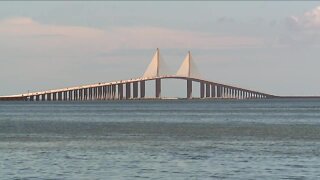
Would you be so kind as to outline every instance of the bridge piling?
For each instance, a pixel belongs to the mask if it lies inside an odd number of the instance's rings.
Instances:
[[[216,90],[215,89],[215,85],[213,84],[211,84],[211,98],[215,98],[215,94]]]
[[[47,93],[47,101],[51,101],[51,93]]]
[[[160,98],[161,98],[161,79],[160,78],[156,78],[155,83],[155,94],[157,99]]]
[[[131,86],[130,88],[131,84],[130,83],[126,83],[126,99],[130,99],[131,97]]]
[[[112,99],[115,100],[117,95],[116,93],[116,89],[117,89],[115,84],[113,84],[112,87]]]
[[[208,83],[206,83],[206,98],[209,98],[210,96],[210,84]]]
[[[123,99],[123,84],[118,84],[118,99],[121,100]]]
[[[192,80],[188,79],[187,80],[187,99],[192,99]]]
[[[200,98],[204,98],[204,89],[205,91],[204,87],[204,83],[202,80],[200,83]]]
[[[133,97],[134,99],[138,98],[138,82],[133,82]]]
[[[40,96],[41,95],[36,95],[36,101],[39,101],[40,99],[39,100]]]
[[[145,98],[145,81],[143,80],[141,81],[140,82],[140,98]]]
[[[58,100],[61,101],[62,99],[62,92],[58,92]]]

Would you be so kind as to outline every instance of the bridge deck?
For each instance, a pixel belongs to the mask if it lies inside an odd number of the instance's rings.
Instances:
[[[252,93],[266,98],[272,98],[276,97],[276,96],[256,91],[246,89],[233,86],[219,83],[206,80],[202,79],[186,77],[174,75],[172,76],[147,77],[139,78],[126,80],[114,81],[112,82],[98,83],[87,85],[71,87],[66,88],[56,89],[45,91],[34,92],[28,93],[9,96],[0,96],[0,100],[25,100],[25,99],[33,96],[37,96],[51,94],[65,92],[75,91],[85,89],[95,88],[100,87],[116,85],[127,84],[133,84],[144,81],[167,79],[178,79],[187,80],[195,82],[199,82],[203,84],[208,84],[222,87],[227,89],[236,90],[240,92]]]

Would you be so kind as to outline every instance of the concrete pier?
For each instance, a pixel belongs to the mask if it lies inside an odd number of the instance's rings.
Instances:
[[[189,80],[188,78],[187,83],[187,99],[191,99],[192,97],[192,80]]]
[[[140,82],[140,98],[145,98],[145,81],[143,80],[141,81]]]
[[[161,79],[160,78],[156,78],[155,81],[155,88],[156,86],[155,90],[155,94],[156,98],[160,98],[161,96]]]

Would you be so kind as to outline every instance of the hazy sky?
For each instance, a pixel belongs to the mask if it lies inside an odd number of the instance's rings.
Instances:
[[[243,2],[100,2],[0,2],[0,94],[5,95],[22,93],[29,91],[44,90],[100,82],[125,79],[142,76],[157,47],[160,48],[162,56],[174,73],[186,55],[187,51],[191,50],[194,59],[203,77],[209,80],[234,85],[277,95],[320,95],[320,58],[320,2],[275,2],[249,1]],[[186,84],[179,82],[181,86]],[[178,88],[172,92],[178,92]]]

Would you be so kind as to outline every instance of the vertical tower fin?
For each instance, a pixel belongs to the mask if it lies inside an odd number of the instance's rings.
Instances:
[[[158,47],[148,67],[142,77],[157,77],[165,75],[168,75],[170,71],[167,66],[163,59],[161,58],[159,49]]]
[[[198,70],[198,69],[193,61],[190,50],[188,53],[186,57],[182,63],[179,69],[176,74],[178,76],[188,77],[197,78],[201,78],[201,76]]]

